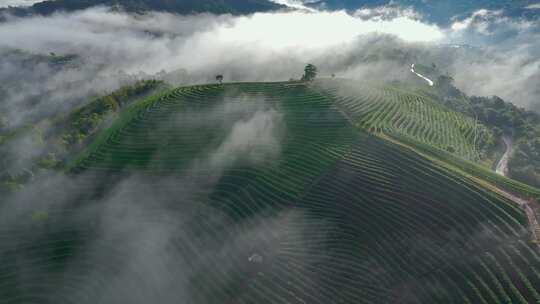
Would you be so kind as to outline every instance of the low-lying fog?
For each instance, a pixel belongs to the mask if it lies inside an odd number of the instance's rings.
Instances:
[[[398,78],[408,73],[410,64],[415,62],[428,64],[435,63],[444,71],[453,75],[458,86],[469,94],[484,95],[498,95],[519,105],[536,108],[540,94],[538,87],[540,58],[538,23],[501,17],[500,12],[482,10],[445,28],[423,22],[421,15],[411,10],[383,7],[376,9],[362,9],[351,15],[344,12],[322,12],[310,10],[287,11],[235,17],[209,15],[181,16],[164,13],[152,13],[142,16],[109,11],[105,6],[68,14],[57,14],[49,17],[9,18],[7,22],[0,24],[0,52],[15,48],[33,54],[54,55],[75,54],[79,56],[75,66],[59,69],[46,64],[27,64],[25,53],[11,53],[0,58],[0,94],[3,90],[2,111],[9,125],[16,126],[43,110],[65,111],[91,94],[102,94],[138,78],[161,77],[174,84],[201,83],[213,81],[216,74],[223,74],[226,81],[247,81],[286,80],[300,77],[304,65],[309,62],[318,66],[323,77],[334,73],[340,77],[389,80]],[[478,48],[461,48],[439,47],[454,43],[469,44]],[[295,6],[301,6],[301,2],[287,2]],[[29,98],[32,106],[27,106]]]

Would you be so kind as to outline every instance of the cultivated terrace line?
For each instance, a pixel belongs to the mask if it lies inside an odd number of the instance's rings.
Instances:
[[[452,170],[469,178],[478,184],[504,197],[518,205],[525,213],[527,218],[528,226],[530,233],[530,241],[535,244],[538,251],[540,252],[540,226],[537,220],[535,211],[531,208],[531,204],[537,204],[537,202],[532,199],[528,201],[498,187],[489,182],[479,178],[434,157],[428,155],[416,149],[412,146],[406,144],[392,138],[382,133],[374,133],[374,135],[413,151],[414,152],[445,168]]]
[[[540,227],[534,209],[530,207],[536,203],[533,199],[527,200],[521,198],[509,192],[499,188],[503,196],[513,201],[519,205],[525,212],[529,223],[529,227],[531,234],[532,241],[540,246]],[[496,167],[496,173],[501,175],[507,177],[508,169],[508,162],[513,149],[513,142],[510,137],[504,136],[503,138],[506,148],[505,152],[499,161]]]

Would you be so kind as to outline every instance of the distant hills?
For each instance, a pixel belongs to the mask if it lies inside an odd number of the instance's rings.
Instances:
[[[56,12],[63,11],[74,11],[100,5],[115,7],[130,12],[135,12],[156,11],[183,14],[200,13],[205,12],[219,14],[245,14],[268,11],[284,8],[285,7],[267,0],[46,0],[48,1],[39,2],[29,7],[13,7],[4,9],[0,9],[0,12],[9,13],[19,16],[36,15],[49,15]]]
[[[354,11],[360,8],[370,8],[388,5],[406,7],[411,7],[416,11],[421,13],[427,20],[441,24],[447,24],[451,22],[453,17],[464,17],[479,9],[504,10],[505,14],[511,16],[520,16],[528,18],[534,18],[538,17],[540,10],[532,8],[539,4],[538,0],[477,0],[473,1],[467,0],[438,0],[434,1],[416,0],[323,0],[319,0],[306,5],[316,8],[332,10],[343,9],[350,11]]]
[[[219,14],[224,14],[228,13],[237,15],[271,11],[287,7],[268,0],[46,0],[35,4],[29,7],[13,7],[0,9],[0,14],[7,13],[19,16],[36,15],[47,15],[61,11],[74,11],[100,5],[109,6],[131,12],[141,13],[147,11],[156,11],[183,14],[201,13],[205,12]],[[519,17],[524,17],[528,19],[538,18],[540,14],[539,4],[538,0],[479,0],[475,1],[463,0],[439,0],[435,1],[415,0],[320,0],[316,1],[304,1],[306,6],[322,10],[345,10],[352,12],[362,8],[371,8],[384,6],[391,7],[409,7],[420,13],[425,20],[442,25],[449,25],[455,17],[463,18],[480,9],[502,10],[506,16]]]

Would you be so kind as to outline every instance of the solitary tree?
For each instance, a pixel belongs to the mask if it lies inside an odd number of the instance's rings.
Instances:
[[[317,74],[317,67],[312,64],[307,64],[304,70],[304,74],[302,77],[302,81],[313,81],[315,78]]]
[[[219,74],[221,75],[216,75],[216,81],[217,81],[221,84],[223,80],[224,76],[223,78],[223,75]]]

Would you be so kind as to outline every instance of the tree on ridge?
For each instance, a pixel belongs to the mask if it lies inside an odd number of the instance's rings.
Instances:
[[[315,65],[311,64],[307,64],[304,70],[304,74],[302,77],[302,81],[313,81],[315,78],[317,74],[317,68]]]

